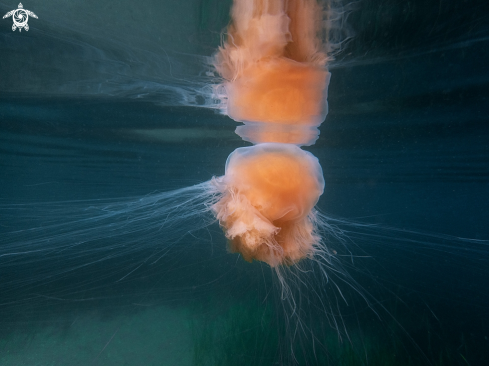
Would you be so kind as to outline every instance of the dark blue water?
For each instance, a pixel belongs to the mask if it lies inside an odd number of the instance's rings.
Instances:
[[[335,63],[329,94],[330,113],[321,127],[320,140],[309,149],[322,164],[327,187],[317,206],[329,216],[378,226],[366,228],[337,222],[352,240],[347,243],[353,255],[343,261],[357,284],[371,295],[366,299],[344,282],[339,285],[346,299],[315,278],[296,292],[302,324],[281,298],[274,272],[262,263],[248,264],[235,254],[227,254],[224,237],[217,225],[193,232],[194,226],[183,220],[190,233],[174,239],[172,226],[158,232],[104,238],[102,230],[90,244],[77,246],[76,219],[88,207],[132,200],[197,184],[224,173],[225,159],[235,148],[248,145],[234,134],[235,122],[208,109],[178,106],[175,88],[200,80],[199,63],[187,54],[210,54],[215,32],[222,22],[221,12],[202,12],[215,2],[202,2],[187,20],[190,25],[177,41],[165,37],[161,48],[149,36],[159,22],[150,20],[122,47],[115,35],[123,36],[114,15],[105,36],[67,21],[61,22],[68,35],[61,37],[52,21],[54,5],[28,4],[40,18],[27,33],[11,33],[10,24],[2,23],[0,41],[2,53],[0,91],[0,244],[0,363],[7,365],[269,365],[276,364],[387,365],[486,365],[489,361],[489,242],[489,102],[488,41],[482,5],[472,2],[456,14],[459,5],[420,8],[418,2],[402,4],[387,2],[386,8],[367,6],[352,17],[362,25],[352,45],[353,54]],[[51,223],[63,223],[69,248],[54,247],[39,254],[29,253],[33,240],[55,238]],[[181,31],[183,24],[158,25],[162,34]],[[396,23],[405,31],[419,24],[414,40],[395,30]],[[342,319],[341,341],[330,319]],[[139,24],[127,14],[120,15],[126,24]],[[456,21],[460,24],[457,35],[446,25]],[[294,331],[297,324],[308,325],[308,331]],[[161,50],[176,50],[166,57]],[[375,27],[367,19],[380,19]],[[335,301],[334,308],[323,305]],[[91,64],[80,70],[77,65]]]

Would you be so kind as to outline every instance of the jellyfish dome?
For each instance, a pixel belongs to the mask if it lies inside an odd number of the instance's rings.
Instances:
[[[238,252],[248,261],[257,260],[265,262],[274,267],[278,265],[291,265],[302,259],[313,256],[315,245],[319,244],[320,238],[316,234],[314,213],[313,209],[324,189],[324,181],[321,167],[316,157],[292,144],[264,143],[249,147],[237,148],[227,159],[225,175],[212,180],[222,196],[212,208],[229,241],[229,251]]]
[[[227,38],[213,58],[213,65],[223,80],[215,97],[221,100],[222,112],[234,120],[245,124],[237,129],[237,134],[245,140],[254,143],[278,142],[295,144],[300,146],[311,145],[317,140],[319,133],[318,127],[324,120],[328,112],[327,95],[331,75],[327,69],[329,59],[323,37],[325,9],[315,0],[299,0],[295,1],[273,0],[235,0],[231,11],[232,22],[227,29]]]

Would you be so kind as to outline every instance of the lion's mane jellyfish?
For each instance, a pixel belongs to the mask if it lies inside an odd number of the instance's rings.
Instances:
[[[303,258],[313,256],[315,246],[321,239],[316,235],[313,222],[315,222],[313,209],[323,191],[324,185],[322,170],[316,157],[294,145],[277,143],[265,143],[237,149],[227,159],[225,176],[215,179],[214,183],[222,194],[221,200],[212,207],[216,217],[224,228],[227,237],[230,241],[230,251],[241,253],[245,260],[250,261],[254,259],[268,263],[272,267],[282,264],[292,264]]]
[[[304,258],[311,258],[321,239],[317,233],[314,207],[324,189],[322,170],[317,159],[311,154],[302,150],[298,146],[314,144],[319,133],[317,128],[325,118],[327,111],[326,98],[330,75],[326,68],[327,56],[323,50],[320,36],[323,10],[316,0],[235,0],[232,10],[232,22],[228,28],[227,39],[214,58],[215,67],[224,79],[223,85],[227,96],[227,114],[236,121],[245,122],[235,131],[245,140],[258,145],[237,149],[228,157],[225,176],[213,180],[221,195],[219,200],[212,208],[230,242],[229,247],[232,252],[239,252],[248,262],[254,259],[268,263],[271,267],[294,264]]]
[[[323,9],[316,0],[235,0],[231,13],[232,21],[227,30],[227,39],[214,58],[214,65],[224,80],[223,85],[227,99],[225,113],[235,120],[245,123],[236,131],[242,138],[253,143],[270,142],[293,143],[299,145],[310,145],[314,143],[318,134],[317,128],[323,121],[327,113],[327,91],[330,75],[325,66],[328,59],[321,40]]]

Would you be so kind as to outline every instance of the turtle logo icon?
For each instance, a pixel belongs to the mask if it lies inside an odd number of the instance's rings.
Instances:
[[[27,32],[29,29],[29,27],[27,23],[28,21],[29,16],[30,16],[37,19],[38,17],[33,12],[24,9],[22,3],[19,3],[18,8],[11,11],[4,15],[3,18],[4,19],[9,17],[12,16],[13,20],[12,30],[14,31],[18,28],[20,33],[23,27]]]

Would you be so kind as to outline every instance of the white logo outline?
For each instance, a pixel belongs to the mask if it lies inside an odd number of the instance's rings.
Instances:
[[[20,33],[23,27],[27,31],[29,30],[28,21],[29,15],[34,18],[38,19],[38,16],[32,12],[28,10],[24,9],[22,3],[19,3],[18,8],[11,11],[7,13],[3,16],[3,19],[7,18],[11,16],[13,20],[12,31],[14,31],[18,28]]]

